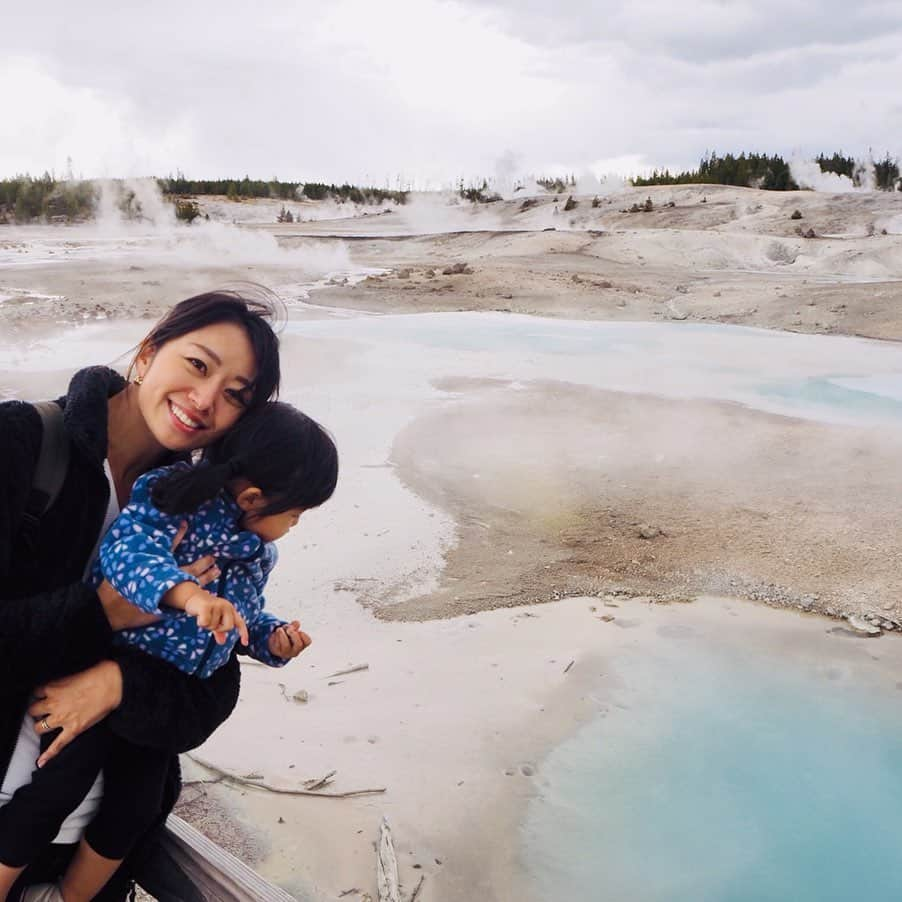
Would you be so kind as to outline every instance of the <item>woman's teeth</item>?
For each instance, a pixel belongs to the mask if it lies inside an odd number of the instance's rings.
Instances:
[[[178,406],[171,402],[170,403],[170,407],[175,417],[183,424],[190,428],[197,429],[201,428],[201,424],[188,417]]]

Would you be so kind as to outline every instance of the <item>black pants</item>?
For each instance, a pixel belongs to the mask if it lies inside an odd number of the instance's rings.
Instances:
[[[34,770],[30,783],[19,788],[8,803],[0,808],[0,862],[18,868],[33,861],[52,842],[65,818],[82,802],[99,772],[104,772],[104,791],[100,806],[84,837],[95,852],[109,859],[124,859],[138,839],[160,819],[163,808],[163,789],[171,758],[163,752],[133,745],[114,735],[103,721],[80,735],[42,768]],[[42,739],[42,749],[52,741],[52,735]]]
[[[8,895],[9,900],[16,900],[23,889],[27,886],[40,883],[52,883],[57,881],[67,868],[77,848],[77,843],[71,844],[56,844],[43,849],[38,858],[33,861],[19,877]],[[94,902],[126,902],[132,885],[129,875],[128,863],[120,867],[103,889],[94,898]]]

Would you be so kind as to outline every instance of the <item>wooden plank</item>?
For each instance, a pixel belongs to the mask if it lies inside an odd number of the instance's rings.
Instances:
[[[185,871],[209,902],[299,902],[296,898],[277,886],[270,883],[243,862],[224,850],[176,815],[170,815],[167,820],[164,844],[172,856]]]
[[[377,885],[379,902],[401,902],[399,874],[397,861],[393,843],[392,834],[387,819],[383,817],[381,825],[377,864]]]

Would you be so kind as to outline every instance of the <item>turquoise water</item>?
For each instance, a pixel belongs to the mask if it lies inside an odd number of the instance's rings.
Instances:
[[[552,753],[539,770],[545,782],[531,806],[524,830],[524,865],[541,900],[660,902],[844,902],[902,899],[902,719],[898,715],[901,696],[895,689],[876,696],[824,669],[817,674],[795,672],[787,662],[707,652],[698,643],[688,643],[682,653],[657,661],[640,685],[616,694],[607,711]]]
[[[786,333],[744,327],[685,323],[620,323],[547,319],[509,314],[464,312],[359,317],[289,323],[291,333],[368,342],[376,354],[391,355],[394,361],[419,353],[427,361],[435,352],[444,353],[440,367],[469,365],[472,374],[485,373],[488,367],[516,379],[556,379],[611,390],[732,401],[765,410],[816,419],[857,423],[902,421],[902,346],[856,338]]]
[[[758,390],[761,397],[778,399],[792,406],[820,409],[826,411],[837,410],[856,413],[863,418],[875,417],[882,418],[902,418],[902,400],[888,393],[891,389],[882,385],[874,386],[874,390],[849,386],[850,381],[854,384],[855,380],[835,376],[831,378],[815,378],[761,385]],[[862,385],[868,384],[862,380]]]

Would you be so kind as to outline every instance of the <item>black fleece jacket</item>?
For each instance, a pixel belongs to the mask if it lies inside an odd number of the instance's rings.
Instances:
[[[19,401],[0,402],[0,778],[6,773],[30,690],[42,682],[83,669],[104,658],[115,658],[123,674],[122,704],[107,718],[112,731],[133,743],[173,753],[169,794],[170,808],[180,789],[176,754],[198,746],[229,716],[237,701],[240,676],[236,657],[206,680],[191,677],[164,662],[132,649],[112,649],[110,629],[95,591],[81,581],[101,528],[109,499],[109,486],[102,467],[107,451],[107,401],[126,386],[121,376],[104,366],[80,370],[71,381],[67,395],[57,401],[64,410],[64,427],[70,442],[70,466],[56,503],[43,516],[35,553],[23,549],[20,528],[40,448],[42,425],[33,406]]]

